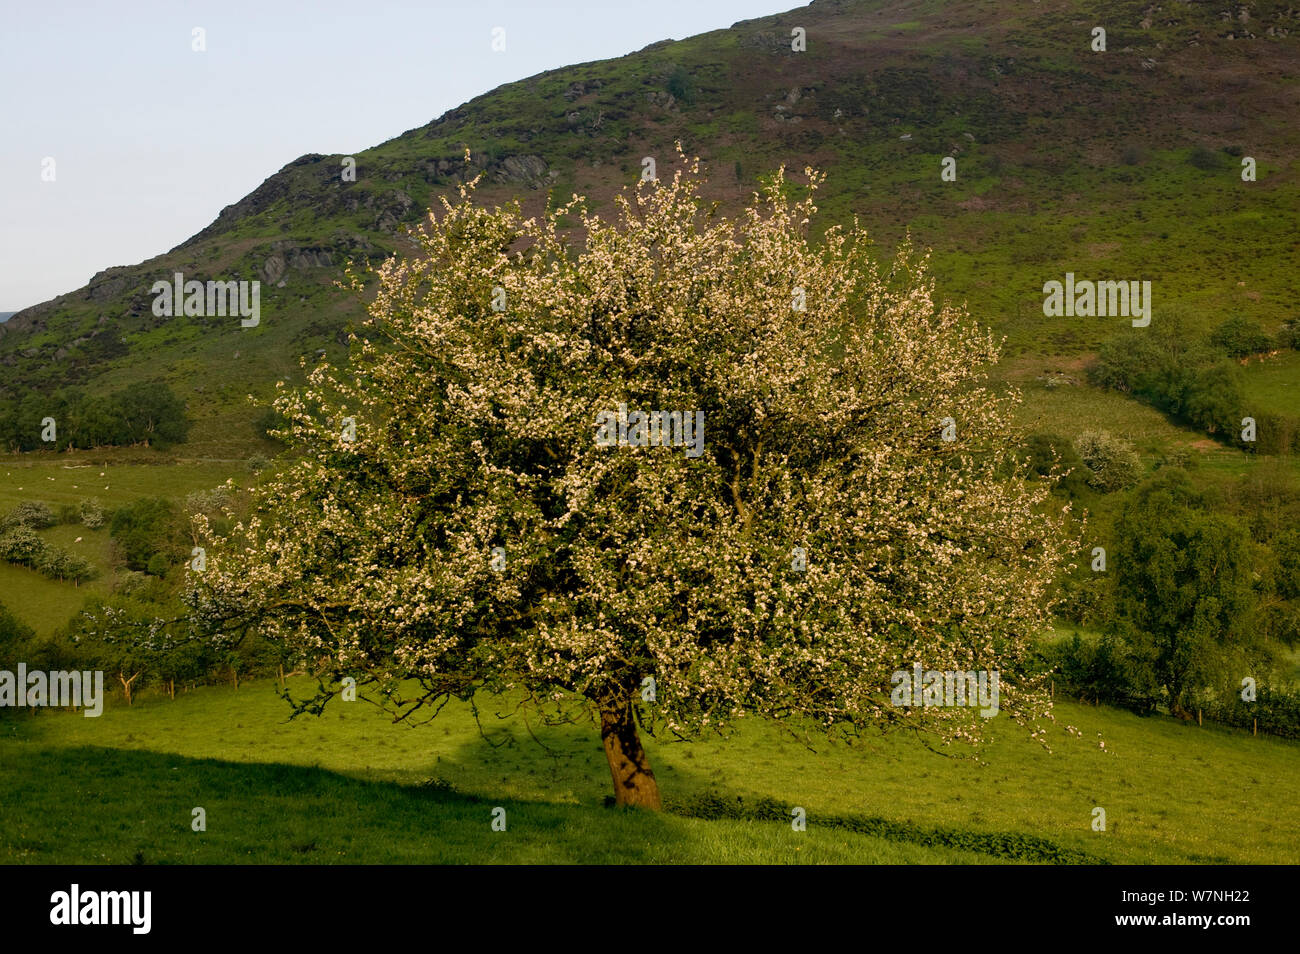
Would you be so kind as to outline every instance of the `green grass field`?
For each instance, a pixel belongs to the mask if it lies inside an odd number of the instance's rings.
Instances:
[[[983,763],[933,754],[909,739],[890,737],[851,747],[821,744],[815,752],[770,725],[751,722],[730,737],[692,743],[647,743],[668,809],[660,815],[606,808],[609,774],[593,727],[531,727],[499,701],[483,700],[481,734],[467,706],[451,705],[430,726],[395,726],[373,705],[336,703],[323,716],[289,721],[273,680],[184,692],[174,702],[150,691],[128,709],[115,695],[98,720],[60,711],[15,714],[0,721],[0,799],[6,807],[0,849],[3,863],[186,863],[190,862],[357,863],[972,863],[1069,861],[1124,863],[1297,863],[1300,804],[1288,795],[1300,784],[1300,745],[1276,739],[1059,701],[1058,720],[1078,727],[1080,738],[1052,729],[1050,754],[1006,722],[997,725]],[[807,832],[795,832],[784,818],[795,805],[807,810]],[[207,832],[191,832],[192,808],[206,810]],[[507,831],[491,830],[492,809],[506,808]],[[1106,809],[1107,831],[1091,830],[1094,807]]]

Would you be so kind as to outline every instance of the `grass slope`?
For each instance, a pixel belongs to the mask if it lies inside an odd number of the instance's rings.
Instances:
[[[891,737],[859,746],[821,746],[815,753],[765,723],[748,723],[727,740],[648,745],[669,811],[653,817],[602,807],[609,780],[598,738],[590,727],[530,728],[519,715],[497,718],[500,703],[481,710],[482,736],[467,706],[452,705],[429,727],[395,726],[369,704],[338,704],[322,717],[289,721],[272,681],[185,692],[174,702],[148,693],[129,709],[114,698],[99,720],[57,711],[0,720],[0,862],[386,862],[963,863],[1069,861],[1127,863],[1297,863],[1300,804],[1285,795],[1300,785],[1300,745],[1063,702],[1057,718],[1080,729],[1081,738],[1054,731],[1052,754],[1000,723],[982,764],[933,754],[909,740]],[[807,810],[808,832],[796,834],[787,820],[794,805]],[[207,832],[189,830],[194,806],[207,811]],[[507,832],[490,830],[493,807],[507,811]],[[1107,832],[1091,831],[1092,811],[1106,809]]]

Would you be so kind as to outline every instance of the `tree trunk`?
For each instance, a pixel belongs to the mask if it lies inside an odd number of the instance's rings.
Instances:
[[[138,672],[134,674],[128,679],[123,672],[119,671],[119,680],[123,686],[125,698],[129,707],[132,703],[132,685],[140,673]]]
[[[174,701],[175,697],[175,687],[174,678],[169,681],[169,694],[170,698]]]
[[[660,795],[655,777],[639,738],[630,700],[621,703],[603,706],[601,710],[601,730],[602,740],[612,777],[617,805],[633,805],[655,811],[661,810]]]

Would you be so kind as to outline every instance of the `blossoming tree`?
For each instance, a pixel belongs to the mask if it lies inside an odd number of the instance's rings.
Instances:
[[[671,181],[646,181],[618,197],[615,222],[590,213],[578,197],[538,218],[475,204],[472,182],[418,231],[419,254],[391,259],[377,271],[377,291],[346,368],[316,365],[303,389],[282,389],[276,403],[292,453],[255,491],[251,510],[210,552],[187,597],[195,618],[211,631],[255,627],[313,662],[321,692],[299,706],[317,711],[351,680],[402,719],[487,690],[543,707],[577,699],[598,723],[618,803],[659,808],[659,791],[638,730],[691,737],[749,715],[783,719],[831,734],[909,727],[944,742],[978,740],[983,717],[969,708],[894,704],[890,679],[907,669],[1001,672],[1001,712],[1039,735],[1051,708],[1041,683],[1023,667],[1032,636],[1047,622],[1052,581],[1071,552],[1063,512],[1048,505],[1048,485],[1012,456],[1011,396],[982,383],[998,349],[959,309],[936,303],[924,259],[905,246],[885,273],[872,261],[863,230],[832,228],[816,243],[807,236],[819,174],[800,190],[779,171],[736,222],[703,207],[700,170],[682,159]],[[694,449],[672,431],[699,422]]]

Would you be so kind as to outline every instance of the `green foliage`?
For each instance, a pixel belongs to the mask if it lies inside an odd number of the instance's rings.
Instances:
[[[49,545],[37,533],[32,523],[21,522],[0,533],[0,559],[33,569],[51,578],[79,583],[96,577],[95,568],[84,558],[69,553],[58,547]]]
[[[1300,349],[1300,320],[1290,319],[1283,324],[1278,336],[1278,344],[1282,347],[1294,349]]]
[[[1029,465],[1033,472],[1043,477],[1054,477],[1053,491],[1071,498],[1076,498],[1087,491],[1090,474],[1087,466],[1069,439],[1055,434],[1037,433],[1030,436],[1026,442],[1026,448],[1029,458]]]
[[[1212,435],[1235,436],[1240,424],[1244,402],[1241,389],[1240,370],[1234,363],[1220,357],[1206,345],[1199,343],[1182,322],[1175,318],[1146,328],[1130,328],[1103,344],[1088,373],[1092,383],[1143,399],[1170,415],[1184,420]]]
[[[19,619],[4,605],[0,603],[0,668],[12,670],[18,661],[23,660],[23,648],[34,639],[34,631]],[[0,706],[0,715],[4,710]]]
[[[259,438],[279,442],[276,432],[286,427],[289,422],[274,406],[265,408],[261,414],[254,420],[254,431]]]
[[[1142,475],[1142,466],[1137,454],[1130,444],[1105,432],[1084,431],[1074,442],[1078,455],[1089,471],[1088,484],[1098,491],[1108,493],[1124,489],[1136,483]]]
[[[1141,712],[1151,712],[1152,701],[1135,694],[1128,648],[1124,642],[1111,634],[1105,634],[1099,640],[1087,639],[1076,632],[1071,638],[1045,646],[1042,651],[1043,660],[1054,672],[1058,688],[1085,701],[1115,705]]]
[[[1278,595],[1286,600],[1300,600],[1300,527],[1292,527],[1284,532],[1272,542],[1278,565],[1275,584]]]
[[[673,70],[666,81],[665,89],[679,101],[687,105],[693,104],[696,100],[697,88],[692,76],[686,68],[679,64]]]
[[[24,501],[5,514],[0,520],[0,531],[2,531],[21,526],[30,528],[34,530],[52,527],[58,522],[55,515],[47,504],[37,501]]]
[[[185,533],[177,507],[168,498],[142,498],[114,512],[110,527],[110,533],[120,549],[127,566],[131,569],[162,575],[170,564],[180,561],[185,551],[182,545]]]
[[[84,394],[74,389],[49,395],[33,390],[0,405],[0,445],[15,450],[90,448],[114,445],[148,444],[165,449],[186,439],[190,426],[183,403],[164,382],[151,380],[134,383],[110,395]],[[47,442],[42,439],[43,421],[52,416],[57,424],[56,441]]]
[[[1188,157],[1188,162],[1194,167],[1203,171],[1218,171],[1224,166],[1224,160],[1220,154],[1203,146],[1197,146],[1192,149]]]
[[[1242,699],[1239,692],[1226,693],[1221,699],[1211,700],[1204,705],[1206,717],[1220,723],[1293,739],[1300,739],[1300,693],[1291,688],[1263,685],[1259,685],[1256,691],[1256,700],[1248,702]]]
[[[86,559],[56,547],[46,546],[36,559],[32,567],[49,578],[80,583],[94,578],[96,572],[93,566]]]
[[[1210,335],[1211,343],[1223,349],[1230,357],[1239,358],[1270,351],[1274,344],[1273,339],[1256,323],[1240,317],[1234,317],[1219,325]]]
[[[1252,624],[1256,601],[1250,578],[1249,538],[1242,527],[1226,515],[1207,512],[1183,471],[1166,469],[1139,488],[1123,508],[1117,522],[1113,564],[1117,616],[1112,629],[1128,643],[1135,693],[1152,700],[1161,699],[1176,715],[1187,716],[1204,691],[1224,687],[1237,673],[1257,670],[1267,655]]]
[[[82,501],[79,507],[79,520],[88,529],[93,530],[101,528],[104,524],[106,519],[105,513],[101,503],[95,496]]]
[[[20,524],[0,534],[0,558],[21,565],[34,566],[45,550],[45,543],[30,526]]]

